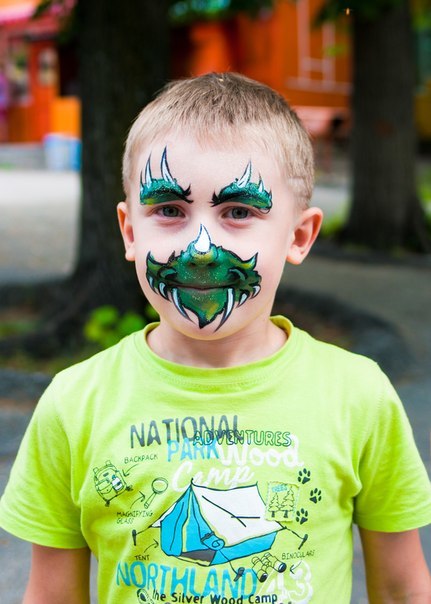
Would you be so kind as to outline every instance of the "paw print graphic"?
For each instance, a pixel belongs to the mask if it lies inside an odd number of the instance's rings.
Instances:
[[[298,477],[298,482],[305,484],[310,481],[311,472],[305,468],[301,470],[299,470]]]
[[[309,496],[310,501],[311,501],[316,504],[322,499],[322,494],[320,489],[316,488],[315,488],[310,491],[310,498]]]
[[[296,521],[300,523],[301,525],[306,522],[308,521],[308,511],[303,508],[302,508],[296,512]]]

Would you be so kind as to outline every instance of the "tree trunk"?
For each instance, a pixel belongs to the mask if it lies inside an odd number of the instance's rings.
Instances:
[[[20,349],[40,355],[51,355],[63,346],[73,347],[82,341],[82,327],[89,311],[101,305],[112,304],[120,310],[142,310],[145,301],[139,287],[133,266],[125,261],[124,250],[116,220],[116,203],[123,199],[121,165],[124,141],[133,119],[167,80],[168,66],[168,41],[167,0],[130,0],[126,1],[77,0],[77,31],[80,56],[80,85],[82,105],[82,186],[83,194],[76,271],[65,283],[49,285],[43,289],[45,318],[36,332],[3,340],[0,344],[0,354],[4,355]]]
[[[415,167],[416,148],[413,103],[415,68],[411,23],[408,2],[404,1],[389,8],[370,21],[356,14],[353,20],[353,134],[352,138],[353,192],[352,208],[343,236],[345,240],[377,249],[407,248],[422,251],[430,250],[430,242],[426,230],[424,213],[416,194]]]
[[[70,302],[73,307],[77,295],[80,300],[81,309],[111,303],[121,310],[140,308],[143,299],[133,267],[124,260],[124,250],[116,219],[116,203],[124,198],[121,181],[121,160],[125,138],[132,121],[143,107],[166,81],[168,68],[167,0],[127,0],[127,2],[94,0],[80,0],[77,8],[78,32],[80,52],[80,71],[83,145],[82,178],[83,195],[79,247],[77,267],[71,283],[74,295]]]

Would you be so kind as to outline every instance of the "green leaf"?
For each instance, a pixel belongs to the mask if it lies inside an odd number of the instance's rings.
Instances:
[[[98,324],[93,322],[87,322],[84,326],[83,333],[84,331],[84,336],[88,341],[98,343],[102,341],[104,336],[104,332]]]
[[[116,344],[120,341],[121,337],[118,333],[112,332],[108,333],[106,333],[102,341],[103,348],[108,348]]]
[[[118,333],[123,337],[130,334],[143,329],[145,327],[146,323],[145,319],[139,315],[130,311],[126,312],[120,320],[118,326]]]
[[[105,327],[113,325],[118,322],[119,318],[119,311],[114,306],[106,305],[98,308],[93,311],[90,316],[90,321]]]
[[[333,44],[335,45],[328,46],[324,48],[324,56],[333,58],[331,57],[347,56],[348,52],[348,49],[346,44]]]
[[[158,321],[160,317],[156,310],[149,304],[147,304],[145,308],[145,315],[148,319],[150,321]]]

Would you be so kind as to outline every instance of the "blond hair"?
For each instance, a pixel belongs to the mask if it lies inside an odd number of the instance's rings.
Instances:
[[[152,102],[143,109],[134,122],[127,138],[123,160],[123,185],[127,196],[135,168],[134,162],[143,147],[175,130],[193,136],[202,145],[211,144],[224,147],[255,143],[266,152],[270,153],[278,163],[299,203],[305,207],[311,198],[314,176],[313,152],[309,136],[295,113],[284,98],[270,87],[239,74],[227,72],[206,74],[198,77],[174,81],[167,85]]]

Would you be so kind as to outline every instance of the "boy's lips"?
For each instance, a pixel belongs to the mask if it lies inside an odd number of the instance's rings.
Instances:
[[[194,291],[201,293],[206,292],[211,293],[229,289],[233,292],[237,291],[241,292],[241,282],[230,283],[226,284],[205,284],[205,285],[193,283],[191,284],[178,282],[172,280],[160,281],[157,287],[155,286],[154,281],[150,276],[149,281],[150,285],[154,291],[158,291],[165,299],[169,300],[169,293],[176,291],[183,291],[190,293]],[[255,297],[260,290],[260,285],[252,286],[252,291],[245,297]],[[241,305],[245,299],[238,304]]]
[[[238,306],[242,306],[247,299],[255,297],[260,292],[260,286],[256,285],[249,291],[242,291],[231,284],[227,285],[207,286],[198,285],[194,282],[192,285],[169,282],[159,282],[157,287],[150,276],[149,282],[154,291],[158,291],[163,298],[173,303],[179,313],[186,319],[191,320],[187,310],[191,311],[198,317],[199,325],[201,328],[214,320],[216,316],[222,313],[221,320],[218,329],[221,327],[231,314],[236,302]]]
[[[196,290],[197,291],[205,291],[223,289],[229,287],[228,285],[210,286],[189,285],[181,284],[176,284],[178,285],[173,285],[170,287],[175,287],[178,289],[184,289],[190,291]]]
[[[218,329],[225,322],[232,312],[235,302],[235,290],[231,287],[214,287],[205,289],[193,287],[175,287],[171,289],[172,301],[181,315],[190,320],[187,310],[190,310],[197,315],[200,327],[202,328],[213,320],[218,314],[223,313]]]
[[[174,289],[203,291],[224,289],[229,288],[233,288],[235,289],[238,284],[237,283],[221,284],[207,284],[187,283],[183,283],[171,281],[166,281],[165,284],[170,290]]]

